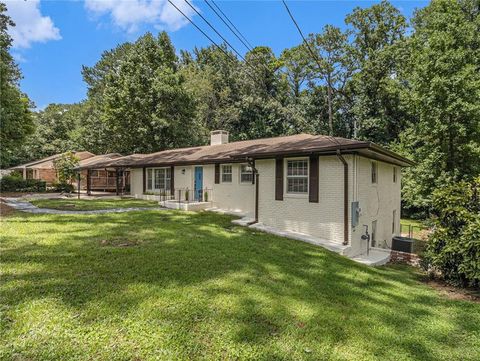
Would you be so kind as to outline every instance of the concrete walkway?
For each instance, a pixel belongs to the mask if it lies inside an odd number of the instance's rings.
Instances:
[[[11,198],[4,197],[2,198],[7,205],[19,211],[37,214],[98,214],[111,213],[121,213],[133,211],[156,210],[167,210],[163,207],[141,207],[119,208],[96,210],[60,210],[44,208],[40,208],[35,206],[29,202],[25,201],[18,200],[18,198]]]

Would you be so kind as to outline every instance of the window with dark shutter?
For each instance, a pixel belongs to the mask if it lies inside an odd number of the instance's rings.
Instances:
[[[220,182],[220,164],[215,164],[215,181],[214,179],[215,184],[219,184]]]
[[[318,180],[319,172],[319,159],[318,155],[314,156],[310,156],[309,182],[309,202],[314,202],[318,203],[319,201],[319,184]]]
[[[283,158],[278,158],[280,159],[276,159],[275,176],[275,200],[283,200],[283,176],[284,178],[283,169]]]

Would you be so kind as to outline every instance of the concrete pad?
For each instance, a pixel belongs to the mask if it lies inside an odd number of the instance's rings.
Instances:
[[[385,264],[389,262],[390,258],[390,250],[377,248],[372,248],[368,253],[364,253],[350,258],[355,261],[369,266],[380,266]]]
[[[318,246],[320,246],[329,250],[337,253],[343,255],[348,251],[350,247],[348,245],[346,246],[341,243],[319,238],[314,237],[306,234],[290,231],[284,231],[265,225],[261,223],[256,223],[249,226],[252,228],[279,236],[293,239],[301,241]]]

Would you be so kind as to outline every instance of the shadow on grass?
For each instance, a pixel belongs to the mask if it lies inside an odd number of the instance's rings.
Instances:
[[[106,318],[114,320],[120,315],[141,315],[151,322],[172,325],[171,332],[179,345],[176,352],[183,357],[194,358],[205,353],[236,354],[231,350],[253,350],[264,358],[346,358],[390,358],[393,352],[406,358],[429,360],[463,355],[461,347],[469,347],[465,360],[480,351],[461,337],[468,335],[479,337],[480,307],[472,303],[445,300],[418,282],[417,275],[408,267],[396,266],[369,268],[317,247],[231,225],[231,217],[208,213],[184,213],[172,211],[149,211],[124,214],[80,215],[19,215],[6,221],[13,229],[2,236],[1,262],[5,269],[2,279],[2,302],[12,309],[29,302],[49,298],[55,299],[82,316],[79,320],[87,324]],[[102,240],[142,241],[134,246],[121,248],[102,245]],[[150,310],[145,314],[141,313],[143,308]],[[156,307],[144,306],[153,302]],[[6,323],[7,330],[13,323]]]

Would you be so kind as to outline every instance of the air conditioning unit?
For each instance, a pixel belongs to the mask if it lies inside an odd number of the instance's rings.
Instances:
[[[404,252],[409,253],[413,253],[414,245],[414,240],[410,238],[406,237],[398,236],[394,236],[392,239],[392,250]]]

